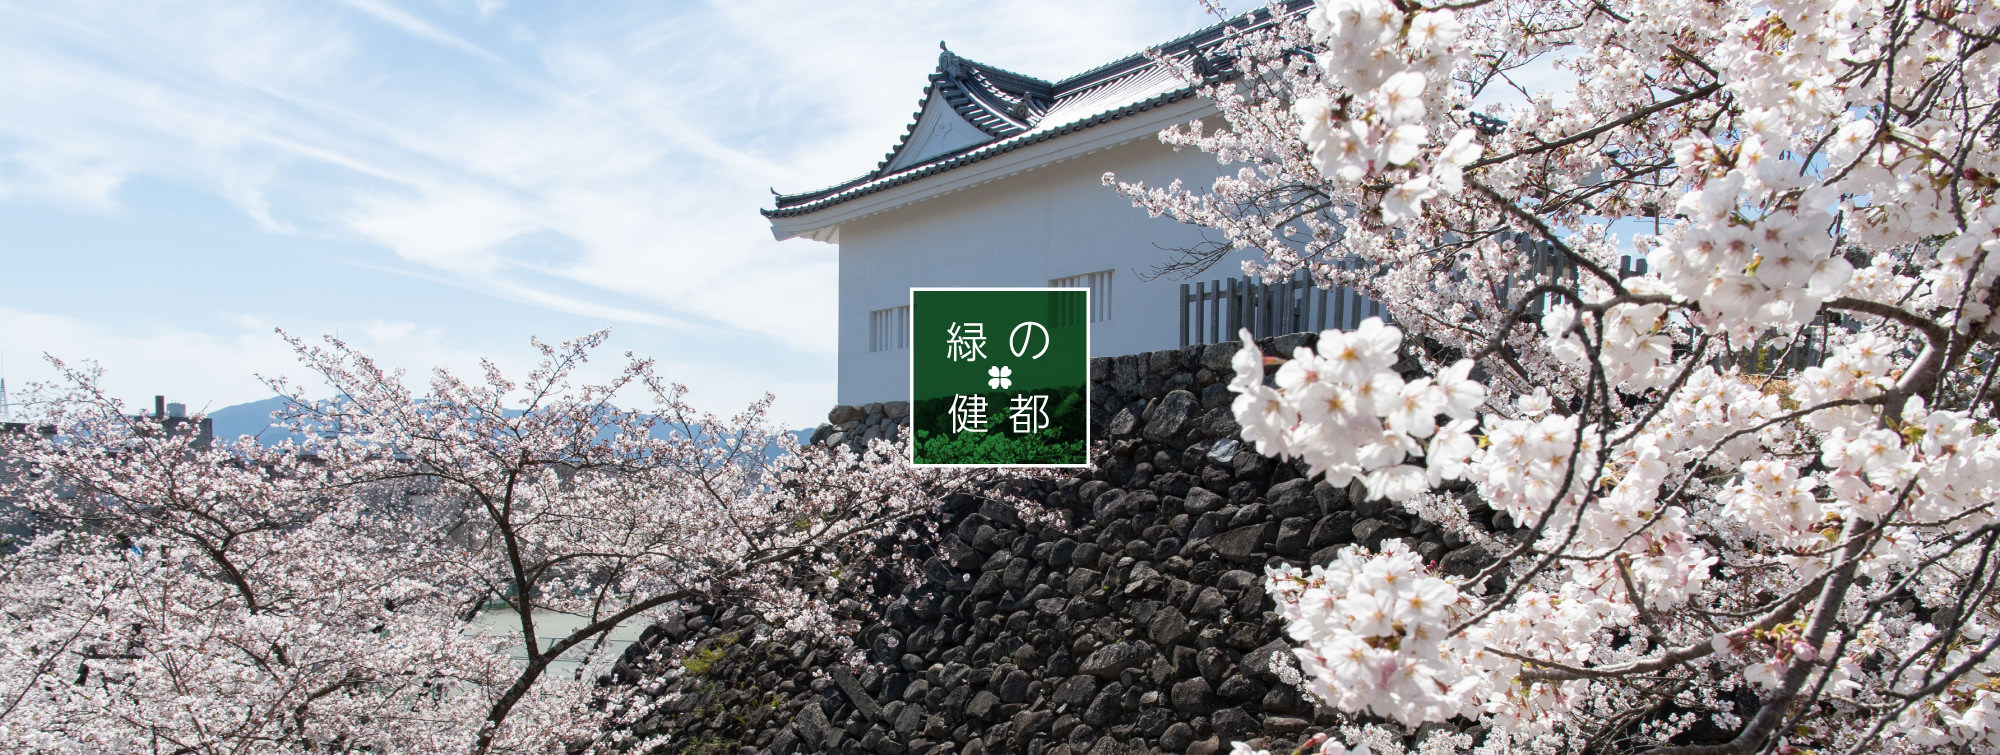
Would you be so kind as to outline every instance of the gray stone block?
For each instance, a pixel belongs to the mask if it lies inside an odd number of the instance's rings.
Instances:
[[[1278,528],[1277,523],[1267,521],[1261,524],[1236,528],[1215,537],[1213,541],[1217,554],[1221,557],[1230,561],[1240,563],[1249,563],[1262,561],[1260,554],[1268,543],[1276,537]]]
[[[1081,672],[1102,679],[1116,679],[1125,670],[1137,667],[1150,658],[1150,650],[1138,643],[1120,642],[1099,648],[1093,652],[1083,662],[1080,668]]]

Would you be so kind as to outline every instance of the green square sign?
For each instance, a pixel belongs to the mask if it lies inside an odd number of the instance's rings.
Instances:
[[[912,288],[911,293],[912,342],[911,363],[913,462],[919,466],[1088,466],[1089,397],[1088,392],[1088,288]]]

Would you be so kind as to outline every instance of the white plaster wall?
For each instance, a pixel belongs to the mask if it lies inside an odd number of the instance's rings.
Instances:
[[[908,288],[939,286],[1046,286],[1049,279],[1114,269],[1111,319],[1091,324],[1091,356],[1112,356],[1179,346],[1178,277],[1144,281],[1139,275],[1173,258],[1157,247],[1188,247],[1202,241],[1201,230],[1166,218],[1152,218],[1100,182],[1105,171],[1163,186],[1177,177],[1190,186],[1205,187],[1222,169],[1211,156],[1195,151],[1175,152],[1148,137],[843,224],[840,230],[838,402],[847,405],[908,399],[908,349],[868,352],[869,312],[908,303]],[[1239,255],[1196,277],[1197,281],[1240,274]]]

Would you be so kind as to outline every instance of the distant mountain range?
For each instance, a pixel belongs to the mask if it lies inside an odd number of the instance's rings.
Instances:
[[[243,435],[255,436],[261,443],[270,444],[280,443],[288,438],[299,440],[296,434],[288,433],[272,424],[272,414],[290,405],[290,400],[282,396],[275,396],[263,400],[229,406],[211,412],[206,416],[212,421],[214,436],[219,439],[232,440]]]
[[[287,439],[302,440],[299,436],[273,424],[271,415],[290,406],[290,400],[282,396],[274,396],[267,399],[225,407],[211,412],[206,415],[211,420],[215,437],[219,439],[232,440],[240,436],[247,435],[254,437],[262,444],[277,444]],[[789,431],[802,445],[810,441],[814,429],[808,429]]]

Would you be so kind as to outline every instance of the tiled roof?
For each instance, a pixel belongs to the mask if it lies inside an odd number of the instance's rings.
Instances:
[[[872,172],[838,185],[814,191],[776,196],[775,208],[760,211],[769,219],[807,215],[838,204],[1193,97],[1195,90],[1174,73],[1143,53],[1137,53],[1053,83],[965,59],[945,49],[906,134]],[[890,166],[915,135],[925,104],[937,95],[961,117],[986,135],[986,140],[891,170]],[[1170,41],[1156,48],[1169,59],[1193,59],[1194,69],[1210,76],[1229,75],[1228,61],[1217,56],[1213,49],[1230,27],[1242,28],[1268,21],[1268,11],[1260,10]]]

